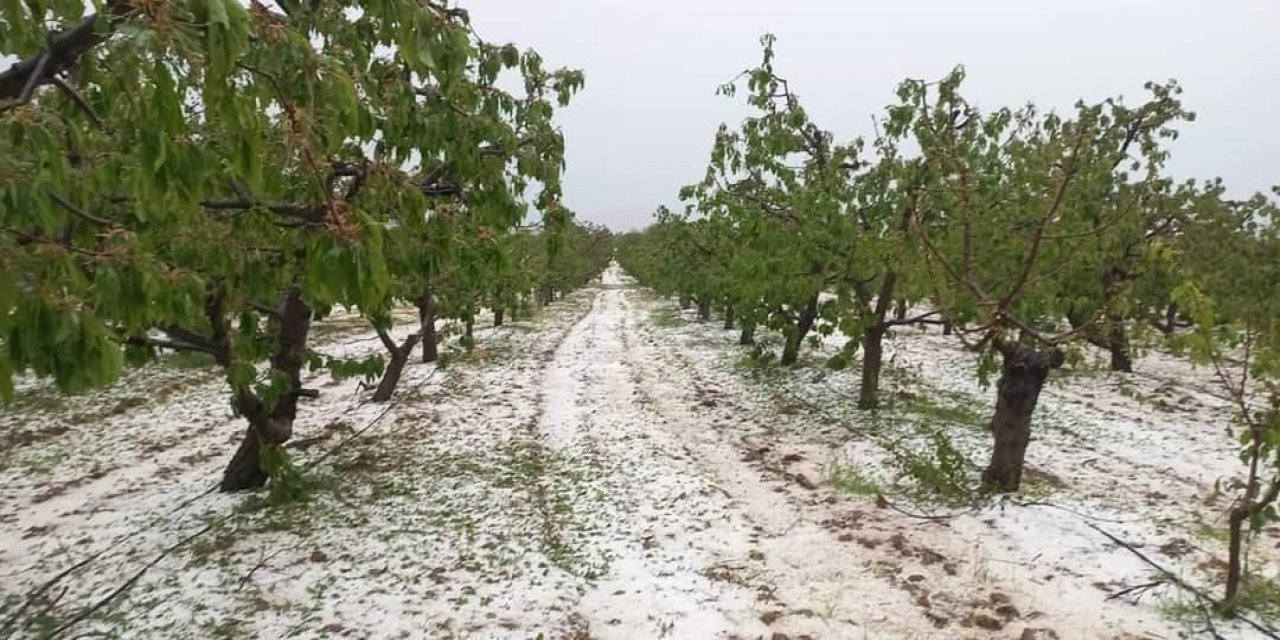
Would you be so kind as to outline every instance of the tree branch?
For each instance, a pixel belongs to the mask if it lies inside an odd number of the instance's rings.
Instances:
[[[49,33],[47,48],[38,54],[15,63],[0,74],[0,112],[28,103],[36,89],[43,85],[52,83],[54,77],[73,66],[83,54],[106,39],[114,23],[132,11],[132,3],[126,0],[110,0],[105,4],[106,16],[95,14],[87,16],[77,25],[69,30]],[[99,17],[105,18],[106,30],[99,31]]]
[[[205,353],[216,357],[218,354],[216,350],[211,348],[206,345],[200,345],[174,340],[166,340],[154,338],[147,336],[132,336],[125,339],[126,344],[156,348],[163,348],[178,351],[196,352]]]
[[[112,227],[116,224],[111,220],[92,215],[51,190],[46,189],[45,192],[55,202],[71,213],[85,220],[101,226]]]

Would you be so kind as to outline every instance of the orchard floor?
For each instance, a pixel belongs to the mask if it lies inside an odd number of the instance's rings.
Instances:
[[[479,331],[474,352],[452,354],[448,367],[411,364],[392,404],[371,404],[355,382],[313,378],[322,396],[306,403],[291,450],[311,487],[307,503],[264,507],[265,494],[225,495],[210,491],[243,428],[231,417],[218,375],[173,361],[134,371],[112,389],[58,400],[39,382],[22,387],[20,401],[0,421],[0,637],[261,638],[815,638],[1172,638],[1210,635],[1192,599],[1166,584],[1126,591],[1157,579],[1138,552],[1193,584],[1208,584],[1221,559],[1224,500],[1214,498],[1214,483],[1240,472],[1226,407],[1207,375],[1158,354],[1140,359],[1132,377],[1081,367],[1055,378],[1042,399],[1029,456],[1030,478],[1021,496],[975,501],[963,491],[976,479],[989,439],[982,426],[995,391],[977,384],[974,359],[941,334],[908,330],[892,339],[884,386],[885,407],[872,416],[853,411],[854,373],[821,366],[844,342],[829,338],[792,372],[750,364],[731,331],[696,321],[636,286],[614,268],[597,284],[552,305],[535,320]],[[328,323],[318,348],[332,354],[374,353],[380,343],[356,319]],[[1280,530],[1271,528],[1254,540],[1253,569],[1275,576]],[[1266,637],[1245,625],[1214,622],[1217,633],[1230,638]],[[937,463],[938,431],[959,455],[951,466]],[[953,493],[945,507],[922,493],[940,487]],[[414,330],[407,315],[398,335]]]

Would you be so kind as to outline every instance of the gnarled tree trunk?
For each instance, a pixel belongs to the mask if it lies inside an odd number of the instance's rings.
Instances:
[[[286,381],[286,391],[270,407],[249,388],[239,389],[234,401],[237,411],[248,420],[249,426],[239,447],[226,468],[219,489],[225,492],[245,490],[264,486],[269,474],[261,466],[260,451],[262,446],[283,444],[291,437],[296,416],[298,399],[302,392],[301,375],[312,312],[303,301],[301,289],[294,285],[288,291],[278,313],[277,323],[276,348],[270,358],[270,371],[272,376]]]
[[[723,330],[733,330],[735,323],[735,314],[732,306],[726,306],[724,309],[724,319]]]
[[[405,366],[414,349],[421,337],[420,333],[411,334],[398,346],[386,331],[378,328],[377,333],[383,344],[390,354],[390,358],[372,398],[372,402],[383,402],[389,400],[397,387]]]
[[[755,331],[755,325],[748,322],[743,322],[738,344],[744,346],[754,345],[755,341],[754,337]]]
[[[704,322],[710,320],[711,316],[711,303],[709,299],[703,298],[699,298],[697,302],[697,311],[699,320]]]
[[[782,356],[779,363],[784,366],[792,366],[797,362],[801,345],[816,321],[818,305],[818,296],[815,292],[807,301],[797,318],[792,332],[787,336]]]
[[[505,318],[505,312],[504,308],[500,307],[496,307],[493,311],[493,327],[499,327],[503,326]]]
[[[1019,344],[1000,342],[998,347],[1002,355],[1002,372],[998,384],[997,403],[990,427],[994,438],[991,460],[982,477],[983,483],[995,491],[1003,493],[1014,492],[1020,488],[1026,451],[1030,439],[1032,415],[1050,370],[1061,366],[1064,357],[1058,349],[1051,349],[1042,353]]]

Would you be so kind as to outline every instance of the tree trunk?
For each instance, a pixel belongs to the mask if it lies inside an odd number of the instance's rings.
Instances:
[[[1110,354],[1111,371],[1130,373],[1133,371],[1133,364],[1131,355],[1129,351],[1129,343],[1123,322],[1114,318],[1110,323],[1107,341]]]
[[[224,472],[220,490],[226,492],[245,490],[263,486],[270,475],[261,467],[260,450],[263,444],[282,444],[291,438],[301,389],[301,371],[304,361],[311,316],[311,311],[303,301],[300,287],[292,286],[280,306],[276,340],[276,347],[270,358],[271,376],[286,380],[285,390],[272,406],[268,406],[249,388],[238,390],[234,402],[237,411],[249,421],[249,428]]]
[[[724,322],[723,329],[727,331],[733,329],[735,324],[735,317],[733,308],[727,305],[724,309]]]
[[[1229,527],[1229,538],[1228,563],[1224,597],[1222,603],[1224,609],[1228,611],[1232,609],[1243,576],[1242,561],[1242,548],[1244,523],[1248,516],[1248,510],[1243,506],[1237,506],[1231,510],[1228,521]]]
[[[389,400],[397,387],[405,366],[421,336],[417,333],[409,335],[402,344],[396,345],[385,331],[377,329],[380,338],[390,354],[390,358],[372,398],[372,402],[384,402]]]
[[[817,316],[818,295],[812,294],[797,319],[792,334],[787,336],[782,356],[779,363],[784,366],[792,366],[798,361],[799,351],[804,339],[812,328]]]
[[[894,319],[899,322],[905,320],[907,312],[907,306],[905,301],[901,300],[896,302],[894,310]]]
[[[883,355],[883,338],[887,329],[881,324],[877,324],[866,332],[862,338],[861,345],[863,352],[861,378],[857,408],[863,410],[870,410],[878,407],[878,391]]]
[[[505,317],[505,310],[501,307],[496,307],[493,312],[493,327],[499,327],[503,326]]]
[[[949,336],[953,335],[954,331],[954,326],[952,322],[944,317],[943,322],[943,336]]]
[[[898,277],[896,271],[888,270],[883,276],[874,306],[870,310],[873,322],[861,339],[861,347],[863,351],[861,377],[857,407],[861,410],[871,410],[878,407],[879,382],[883,358],[883,338],[891,325],[905,321],[906,307],[905,301],[898,301],[896,310],[897,316],[893,322],[887,322],[886,317]],[[871,300],[864,290],[860,296],[864,313]]]
[[[755,334],[755,328],[754,324],[743,322],[738,344],[744,346],[755,345],[754,332]]]
[[[711,317],[711,302],[706,299],[699,299],[697,303],[697,308],[698,316],[700,321],[709,321]]]
[[[474,317],[472,314],[468,313],[464,319],[464,334],[461,342],[464,347],[468,349],[472,348],[475,344],[474,335]]]
[[[268,477],[267,472],[260,466],[260,441],[258,435],[258,428],[252,425],[247,428],[237,449],[225,470],[220,485],[220,491],[229,492],[245,490],[260,487],[266,484]]]
[[[436,319],[432,292],[428,289],[416,302],[419,314],[420,332],[422,343],[422,363],[428,363],[435,362],[438,358],[438,343],[435,325]]]
[[[685,295],[680,295],[679,298],[679,305],[681,309],[686,309],[692,306],[692,297]]]
[[[1061,366],[1063,355],[1055,349],[1043,354],[1020,345],[1004,343],[1000,345],[1002,356],[1002,372],[998,384],[997,403],[990,427],[994,437],[994,444],[990,461],[982,477],[984,484],[997,492],[1004,493],[1016,492],[1020,488],[1026,449],[1030,440],[1032,415],[1050,370]]]

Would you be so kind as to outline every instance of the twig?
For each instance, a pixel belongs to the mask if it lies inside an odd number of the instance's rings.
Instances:
[[[238,585],[237,590],[243,589],[250,580],[255,572],[259,569],[264,567],[268,562],[288,549],[279,549],[269,555],[264,552],[262,558],[243,576]]]
[[[8,632],[19,618],[33,602],[54,585],[75,571],[95,560],[112,547],[108,547],[83,559],[60,572],[48,580],[30,594],[21,607],[10,616],[0,628],[0,634]]]
[[[1204,614],[1210,631],[1215,638],[1221,638],[1214,627],[1212,620],[1212,614],[1204,604],[1207,603],[1216,609],[1220,606],[1220,602],[1196,587],[1187,583],[1169,570],[1154,561],[1130,544],[1092,523],[1085,521],[1086,526],[1090,527],[1117,545],[1128,550],[1145,563],[1157,571],[1171,583],[1190,593],[1197,598],[1197,603]],[[1236,614],[1235,618],[1270,638],[1280,640],[1280,633],[1266,626],[1247,617]]]
[[[48,638],[55,638],[108,604],[117,597],[134,586],[141,577],[150,569],[174,551],[207,532],[212,528],[213,524],[207,524],[200,529],[167,548],[134,574],[127,580],[98,601],[55,629],[49,634]]]
[[[1128,587],[1114,593],[1108,595],[1104,600],[1116,600],[1128,595],[1139,592],[1144,592],[1154,588],[1168,583],[1166,577],[1156,580]]]
[[[103,226],[112,227],[115,223],[110,220],[96,216],[75,205],[58,194],[46,188],[45,192],[51,199],[69,212],[87,221]]]
[[[97,127],[101,129],[105,128],[104,123],[92,107],[68,82],[57,76],[50,77],[50,82],[64,92],[86,115],[93,123]]]
[[[936,522],[944,521],[975,512],[980,507],[976,504],[956,512],[944,514],[932,514],[913,512],[898,505],[884,497],[882,493],[877,492],[876,497],[876,502],[877,506],[885,506],[901,514],[912,518]]]

